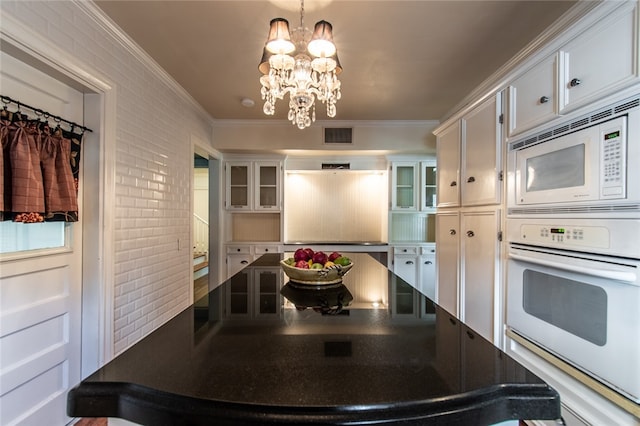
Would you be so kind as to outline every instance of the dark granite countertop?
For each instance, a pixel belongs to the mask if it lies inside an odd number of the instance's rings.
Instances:
[[[80,417],[118,417],[146,425],[334,424],[397,424],[488,425],[511,419],[559,419],[561,402],[555,390],[365,253],[352,253],[355,265],[340,284],[311,290],[280,279],[279,254],[263,256],[80,383],[68,393],[68,415]]]

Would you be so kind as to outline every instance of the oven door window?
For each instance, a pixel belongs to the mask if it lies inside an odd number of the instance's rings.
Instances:
[[[605,346],[607,339],[607,293],[600,287],[574,280],[533,270],[525,269],[523,273],[523,307],[525,312],[581,338],[600,346]]]
[[[550,190],[561,188],[577,187],[585,185],[585,144],[580,144],[526,159],[526,192]]]

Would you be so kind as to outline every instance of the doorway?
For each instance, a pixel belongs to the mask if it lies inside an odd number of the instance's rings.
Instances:
[[[209,289],[210,253],[209,244],[209,230],[210,226],[209,203],[209,159],[194,152],[193,175],[194,176],[193,183],[193,287],[194,301],[198,300],[207,294]]]
[[[193,152],[193,216],[192,221],[193,275],[193,303],[204,296],[218,284],[220,279],[220,235],[220,161],[217,157],[215,151],[204,147],[202,141],[194,137]]]

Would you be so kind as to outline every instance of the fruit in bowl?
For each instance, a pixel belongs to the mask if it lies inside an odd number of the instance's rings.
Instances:
[[[333,284],[341,282],[343,277],[352,267],[353,263],[348,257],[344,256],[338,252],[334,252],[329,255],[321,251],[315,251],[310,248],[300,248],[295,252],[293,257],[290,257],[281,261],[281,266],[291,281],[299,283],[316,285]]]

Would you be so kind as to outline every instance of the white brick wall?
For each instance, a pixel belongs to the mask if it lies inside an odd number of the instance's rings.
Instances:
[[[210,143],[212,131],[209,119],[164,79],[164,74],[156,72],[133,54],[85,13],[77,4],[70,1],[15,1],[1,0],[0,7],[1,13],[9,13],[31,30],[55,42],[58,47],[83,63],[101,73],[104,78],[115,85],[117,109],[116,132],[116,203],[106,212],[115,218],[115,248],[114,353],[118,354],[189,305],[191,254],[189,249],[191,180],[191,134]],[[183,250],[177,251],[179,238]]]

